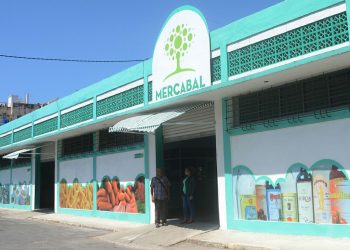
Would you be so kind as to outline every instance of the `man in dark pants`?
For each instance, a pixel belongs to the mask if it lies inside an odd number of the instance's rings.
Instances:
[[[162,226],[167,226],[168,203],[168,201],[170,197],[170,183],[167,177],[163,174],[163,169],[157,167],[156,172],[156,176],[152,178],[151,183],[151,192],[152,200],[155,204],[155,223],[157,228],[160,227],[160,221],[162,221]]]

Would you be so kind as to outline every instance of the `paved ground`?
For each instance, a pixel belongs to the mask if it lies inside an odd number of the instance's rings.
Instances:
[[[178,242],[175,244],[167,247],[159,245],[152,245],[153,243],[148,240],[148,243],[142,246],[142,237],[137,239],[137,244],[134,244],[134,240],[132,235],[127,235],[126,231],[137,232],[146,226],[139,227],[136,231],[134,226],[125,231],[113,232],[106,230],[67,225],[50,221],[46,221],[33,219],[33,213],[21,212],[12,214],[0,210],[0,250],[31,249],[82,249],[86,250],[93,249],[118,249],[122,250],[135,249],[162,249],[169,248],[173,250],[178,250],[186,248],[191,248],[191,250],[198,250],[202,249],[207,250],[216,248],[200,246],[196,244],[185,242]],[[120,242],[118,237],[124,234],[125,240]],[[148,232],[152,231],[156,236],[158,231],[148,230]]]
[[[130,249],[173,250],[187,249],[194,250],[200,250],[219,249],[214,247],[245,250],[350,250],[350,238],[337,238],[306,236],[281,235],[222,230],[218,230],[217,225],[211,223],[199,222],[187,226],[180,225],[178,221],[172,219],[169,226],[156,229],[153,225],[148,225],[97,218],[91,218],[68,215],[4,209],[0,209],[0,249],[108,249],[117,249],[126,250]]]

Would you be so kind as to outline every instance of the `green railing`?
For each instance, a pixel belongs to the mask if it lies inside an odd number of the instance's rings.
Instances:
[[[61,128],[68,127],[85,121],[89,120],[93,118],[93,103],[87,105],[77,109],[61,115]]]
[[[16,142],[23,141],[23,140],[31,138],[32,134],[32,128],[30,125],[30,127],[23,129],[14,133],[14,142]]]
[[[58,118],[56,117],[51,119],[50,119],[40,123],[34,125],[34,136],[38,136],[43,134],[57,130],[58,126]]]
[[[97,112],[97,116],[101,116],[128,108],[141,104],[144,102],[144,87],[145,86],[141,85],[139,86],[131,89],[117,94],[101,100],[97,101],[97,107],[96,105]]]
[[[5,136],[0,138],[0,147],[3,147],[8,145],[11,144],[11,134],[9,134]]]
[[[324,19],[301,27],[290,31],[247,46],[230,52],[228,52],[228,66],[229,76],[234,76],[253,70],[264,67],[303,55],[340,44],[349,41],[348,25],[346,12],[344,12]]]
[[[221,80],[221,59],[219,55],[218,57],[212,58],[211,61],[211,78],[212,82],[215,82]]]

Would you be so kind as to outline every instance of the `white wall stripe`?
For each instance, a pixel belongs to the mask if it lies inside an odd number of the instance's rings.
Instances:
[[[220,56],[221,52],[220,53],[220,49],[218,49],[211,52],[211,58],[215,58]]]
[[[59,130],[63,130],[74,127],[87,123],[93,121],[93,119],[90,119],[79,123],[73,124],[69,126],[59,128],[61,129]],[[54,132],[56,131],[51,131]]]
[[[0,135],[0,138],[4,137],[12,133],[12,131],[9,131]]]
[[[61,115],[63,115],[64,114],[75,110],[88,105],[92,103],[93,103],[93,99],[91,99],[89,100],[84,102],[71,107],[63,110],[61,111]]]
[[[27,124],[19,128],[15,129],[14,128],[14,132],[17,132],[32,126],[32,124],[30,123],[28,124]]]
[[[51,119],[56,117],[59,115],[56,113],[51,115],[50,115],[42,118],[35,121],[34,122],[35,125]]]

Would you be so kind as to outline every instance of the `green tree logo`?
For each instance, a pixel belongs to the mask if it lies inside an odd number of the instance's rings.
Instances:
[[[176,61],[176,69],[165,78],[164,81],[176,74],[187,71],[196,71],[191,68],[182,68],[180,64],[182,57],[187,54],[190,48],[193,41],[195,35],[190,28],[189,29],[187,25],[183,24],[181,25],[177,25],[170,33],[164,48],[165,49],[165,53],[171,61]]]

